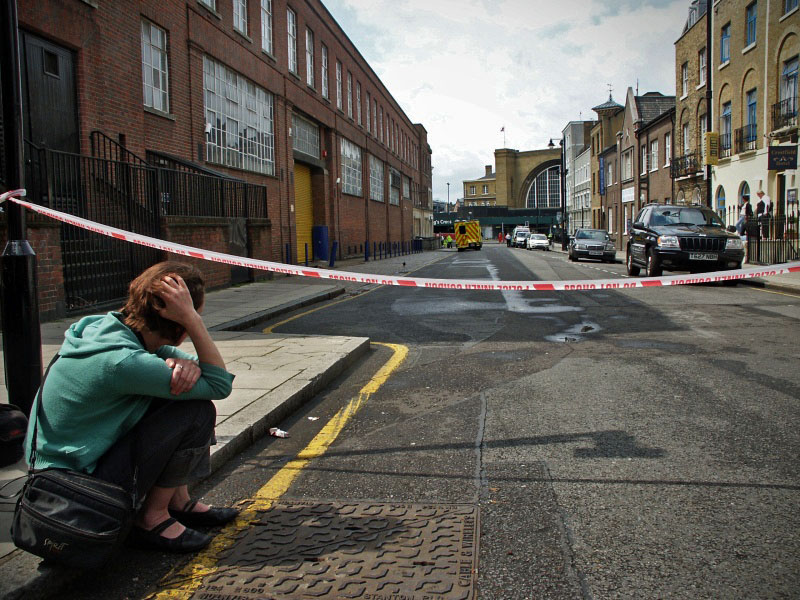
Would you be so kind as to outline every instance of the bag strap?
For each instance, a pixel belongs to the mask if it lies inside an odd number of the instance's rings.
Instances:
[[[43,411],[42,400],[42,394],[46,379],[52,366],[60,356],[57,352],[46,369],[46,370],[37,394],[37,409],[33,416],[34,419],[32,432],[30,458],[29,463],[28,475],[31,476],[35,470],[35,466],[37,442],[37,428],[39,416]]]

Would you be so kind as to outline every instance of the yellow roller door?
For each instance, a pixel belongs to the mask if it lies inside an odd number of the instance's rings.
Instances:
[[[295,216],[297,247],[297,264],[305,262],[305,248],[307,243],[309,261],[312,257],[312,240],[313,210],[311,186],[311,173],[309,168],[303,165],[295,164],[294,169],[295,201]]]

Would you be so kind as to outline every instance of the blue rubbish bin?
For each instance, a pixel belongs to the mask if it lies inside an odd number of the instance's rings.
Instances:
[[[312,226],[312,238],[313,256],[318,260],[329,260],[329,235],[327,226]]]

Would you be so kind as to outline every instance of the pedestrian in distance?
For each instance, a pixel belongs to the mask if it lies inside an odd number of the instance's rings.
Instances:
[[[139,505],[128,540],[141,548],[175,552],[193,552],[210,544],[211,536],[189,527],[219,526],[236,518],[237,509],[213,507],[190,498],[188,484],[209,475],[216,411],[212,400],[226,398],[231,392],[233,379],[200,316],[204,302],[204,280],[198,268],[181,262],[161,262],[147,269],[130,284],[127,302],[121,310],[82,318],[68,328],[56,361],[52,363],[40,396],[45,417],[38,420],[34,469],[61,468],[79,471],[118,485],[135,494]],[[189,336],[197,352],[197,358],[176,348]],[[30,456],[33,418],[26,437],[26,456]],[[31,412],[37,412],[38,399]]]
[[[505,237],[506,241],[507,247],[511,247],[511,235],[507,233]]]

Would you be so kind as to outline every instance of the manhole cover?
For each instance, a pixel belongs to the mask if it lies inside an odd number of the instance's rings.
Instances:
[[[473,598],[478,556],[478,510],[476,506],[456,504],[415,504],[290,500],[284,499],[261,514],[259,520],[243,532],[234,545],[218,560],[218,571],[207,577],[192,597],[204,600],[227,600],[257,598],[294,599],[444,600]]]

